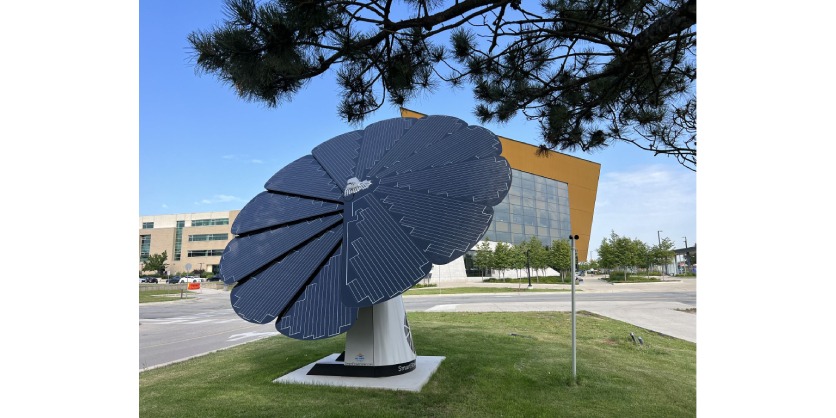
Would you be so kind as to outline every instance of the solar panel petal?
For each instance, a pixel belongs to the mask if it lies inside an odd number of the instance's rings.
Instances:
[[[342,211],[342,205],[337,203],[269,192],[265,191],[253,198],[241,211],[235,219],[231,228],[232,233],[238,235],[250,233],[259,230],[279,226],[306,219]]]
[[[243,279],[270,264],[293,249],[311,238],[341,222],[342,214],[337,214],[319,218],[258,233],[234,238],[227,246],[222,254],[219,269],[225,283],[230,284]]]
[[[305,285],[317,272],[342,239],[342,225],[327,231],[300,248],[289,253],[279,261],[275,262],[266,269],[251,276],[234,287],[231,292],[232,307],[239,316],[251,322],[262,324],[267,323],[275,319],[294,302],[296,298]]]
[[[343,189],[339,187],[317,161],[310,155],[306,155],[289,164],[280,170],[266,182],[264,188],[271,191],[322,199],[340,201],[343,195]]]

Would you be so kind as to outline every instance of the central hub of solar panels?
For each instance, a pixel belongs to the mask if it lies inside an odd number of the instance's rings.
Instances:
[[[328,338],[347,331],[345,352],[333,361],[317,364],[309,373],[377,377],[408,373],[416,368],[416,353],[401,294],[427,276],[433,265],[444,265],[463,255],[482,238],[492,219],[494,206],[503,201],[511,184],[511,167],[501,155],[501,143],[492,132],[448,116],[428,116],[420,119],[396,118],[373,123],[366,128],[336,136],[315,147],[312,152],[288,164],[267,181],[264,191],[253,198],[241,211],[232,225],[233,239],[227,246],[220,261],[220,274],[227,285],[235,285],[230,293],[233,310],[243,319],[260,324],[275,321],[277,330],[288,337],[304,340]]]

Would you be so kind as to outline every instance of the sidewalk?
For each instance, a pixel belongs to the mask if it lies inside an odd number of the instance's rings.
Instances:
[[[576,311],[584,310],[666,335],[696,343],[696,314],[684,311],[695,307],[676,302],[614,301],[576,301]],[[671,278],[662,282],[648,283],[621,283],[611,284],[593,276],[584,278],[584,283],[574,286],[577,293],[655,292],[664,291],[696,291],[696,278]],[[439,312],[501,312],[548,311],[571,312],[571,302],[561,302],[478,303],[438,305],[428,310]],[[487,283],[442,281],[439,287],[518,287],[517,279],[504,283]],[[560,289],[571,290],[571,284],[538,284],[532,278],[532,286],[537,289]],[[528,286],[527,278],[520,282],[523,288]]]

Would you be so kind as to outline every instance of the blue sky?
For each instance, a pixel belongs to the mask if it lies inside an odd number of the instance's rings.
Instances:
[[[213,76],[196,73],[187,39],[189,33],[196,30],[207,30],[223,20],[222,0],[178,1],[144,0],[139,3],[139,215],[216,211],[239,209],[263,189],[264,182],[286,164],[309,152],[317,144],[341,133],[360,128],[375,121],[399,116],[398,108],[386,104],[361,125],[352,126],[339,119],[336,113],[339,94],[332,72],[314,80],[290,102],[271,109],[262,104],[243,101]],[[619,144],[603,151],[569,154],[602,164],[590,246],[592,252],[612,230],[620,235],[639,239],[651,245],[657,242],[657,231],[674,241],[676,247],[683,247],[685,236],[690,246],[696,242],[696,174],[679,165],[673,158],[657,157],[628,144]],[[422,113],[452,115],[473,124],[479,124],[472,112],[475,103],[468,88],[454,90],[444,87],[406,103],[406,107]],[[482,124],[496,134],[535,145],[539,143],[537,125],[518,116],[508,124]]]

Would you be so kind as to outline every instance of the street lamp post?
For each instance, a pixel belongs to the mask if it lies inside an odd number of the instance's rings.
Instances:
[[[576,373],[576,317],[575,294],[575,272],[576,268],[575,255],[576,251],[575,244],[576,240],[579,239],[579,235],[570,235],[571,251],[571,331],[572,371],[572,376],[573,382],[577,382]]]
[[[532,286],[530,278],[530,249],[526,249],[526,255],[527,259],[526,263],[528,280],[528,289],[532,289]]]
[[[664,231],[658,230],[657,231],[657,235],[658,243],[660,251],[661,251],[661,242],[660,233]],[[664,274],[667,275],[667,262],[665,262],[664,266],[663,264],[664,270]]]

